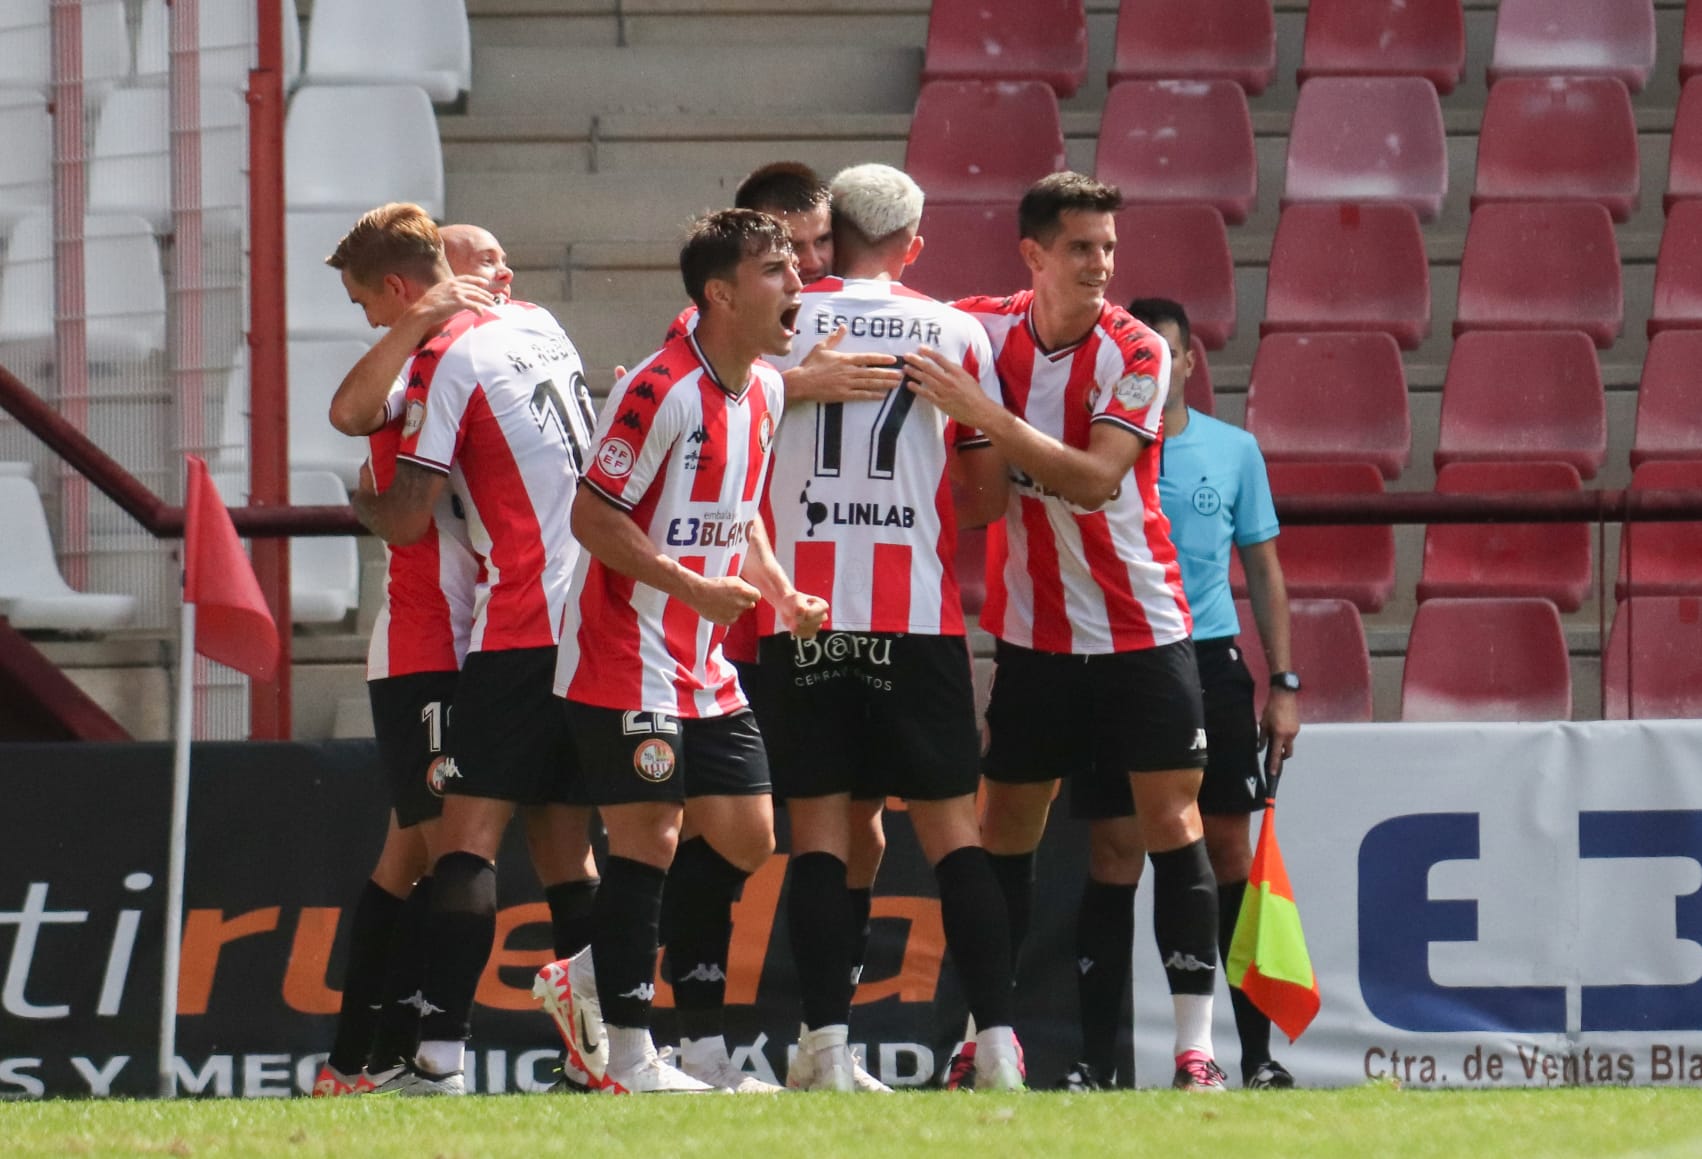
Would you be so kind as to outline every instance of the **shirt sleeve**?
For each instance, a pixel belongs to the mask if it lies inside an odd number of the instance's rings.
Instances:
[[[695,303],[684,308],[673,320],[669,325],[664,336],[664,344],[694,332],[698,319],[698,310]]]
[[[441,474],[448,474],[460,449],[466,412],[478,382],[471,354],[471,342],[459,340],[470,330],[473,315],[468,311],[431,339],[414,355],[403,403],[403,426],[398,458]]]
[[[1098,368],[1100,390],[1091,421],[1112,423],[1149,440],[1157,440],[1170,374],[1170,357],[1167,343],[1153,331],[1129,319],[1126,327],[1117,327],[1114,319],[1112,340],[1103,345]]]
[[[672,388],[676,384],[660,369],[648,369],[625,378],[605,405],[594,438],[594,451],[584,481],[616,506],[629,512],[641,502],[683,429],[684,396]]]
[[[966,330],[968,340],[962,363],[966,371],[975,376],[984,394],[1003,407],[1004,402],[1002,385],[996,370],[990,341],[981,324],[977,323]],[[959,450],[990,446],[992,442],[977,429],[954,421],[952,442]]]
[[[1241,440],[1239,495],[1234,514],[1234,536],[1237,546],[1248,546],[1264,542],[1275,537],[1280,530],[1269,485],[1265,462],[1256,442],[1250,435]]]

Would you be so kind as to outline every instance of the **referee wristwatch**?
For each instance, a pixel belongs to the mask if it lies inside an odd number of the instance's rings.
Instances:
[[[1295,671],[1283,671],[1270,674],[1270,686],[1274,689],[1297,693],[1301,690],[1302,684],[1300,677]]]

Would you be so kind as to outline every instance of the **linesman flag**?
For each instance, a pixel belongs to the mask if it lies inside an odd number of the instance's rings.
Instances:
[[[1293,1041],[1305,1031],[1320,1009],[1320,993],[1304,939],[1301,922],[1276,837],[1273,800],[1268,800],[1227,962],[1229,982],[1238,988]]]
[[[279,647],[277,627],[228,512],[211,479],[204,461],[192,455],[187,457],[186,517],[184,551],[184,603],[197,606],[193,634],[195,651],[257,679],[270,679],[276,669]]]

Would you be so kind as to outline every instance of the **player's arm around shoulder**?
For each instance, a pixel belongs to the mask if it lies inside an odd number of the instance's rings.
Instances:
[[[852,402],[883,398],[901,383],[903,376],[890,355],[877,352],[849,353],[837,349],[849,330],[842,324],[816,344],[798,364],[782,369],[787,404]]]
[[[417,542],[426,535],[432,525],[433,511],[448,476],[406,460],[399,460],[391,486],[382,492],[377,491],[370,464],[363,464],[357,488],[351,498],[357,516],[368,529],[391,546],[404,546]]]

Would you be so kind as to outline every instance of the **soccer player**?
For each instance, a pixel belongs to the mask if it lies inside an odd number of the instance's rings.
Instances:
[[[1033,863],[1058,778],[1128,781],[1144,846],[1153,862],[1155,934],[1176,1010],[1176,1087],[1220,1091],[1224,1076],[1212,1058],[1210,1027],[1216,964],[1217,899],[1196,801],[1206,754],[1206,733],[1187,602],[1157,491],[1160,422],[1169,375],[1169,349],[1157,335],[1103,298],[1115,264],[1117,189],[1080,174],[1062,171],[1036,181],[1019,204],[1020,247],[1033,287],[1004,297],[970,298],[956,304],[979,319],[990,336],[1003,391],[992,397],[954,360],[926,347],[906,360],[918,394],[985,438],[1009,464],[1013,484],[1006,516],[989,537],[988,592],[980,623],[997,638],[995,679],[986,716],[991,742],[983,767],[987,795],[981,833],[1005,892],[1014,945],[1020,947],[1032,910]]]
[[[1250,817],[1261,808],[1297,737],[1299,677],[1291,670],[1287,596],[1276,548],[1278,527],[1262,456],[1251,434],[1188,408],[1184,388],[1194,366],[1188,317],[1180,303],[1156,298],[1133,301],[1128,311],[1163,337],[1171,352],[1159,491],[1181,564],[1184,588],[1191,611],[1210,751],[1199,798],[1206,847],[1218,885],[1219,950],[1226,959],[1252,864]],[[1090,872],[1080,904],[1077,939],[1084,1060],[1072,1071],[1075,1087],[1107,1086],[1114,1066],[1114,1043],[1128,981],[1134,891],[1140,880],[1145,854],[1128,792],[1121,784],[1076,785],[1072,812],[1090,821]],[[1238,988],[1229,990],[1240,1044],[1243,1086],[1252,1089],[1292,1088],[1294,1079],[1270,1054],[1270,1022]],[[1253,681],[1235,641],[1240,628],[1228,580],[1231,545],[1242,557],[1253,612],[1273,675],[1263,718],[1255,715]]]
[[[772,710],[763,729],[778,792],[786,799],[793,829],[788,919],[804,1004],[804,1028],[787,1085],[804,1089],[853,1090],[855,1064],[847,1046],[856,948],[848,860],[860,819],[852,798],[904,797],[924,854],[936,872],[946,936],[978,1026],[977,1089],[1021,1089],[1022,1073],[1012,1026],[1013,999],[1007,919],[999,889],[979,840],[975,801],[980,747],[964,621],[954,569],[957,520],[948,465],[953,447],[977,436],[904,387],[874,400],[790,406],[776,449],[768,502],[777,557],[807,590],[831,592],[832,617],[814,641],[794,639],[765,607],[760,669],[768,676]],[[977,376],[987,391],[998,390],[987,336],[972,318],[901,285],[902,270],[919,255],[923,192],[907,174],[875,163],[841,171],[831,189],[837,276],[805,290],[794,352],[774,360],[779,367],[796,362],[811,345],[848,330],[843,350],[879,353],[890,363],[926,343]],[[1004,513],[1004,463],[984,447],[960,455],[966,521],[979,525]]]
[[[828,610],[824,600],[797,592],[773,556],[757,509],[783,400],[780,376],[759,356],[790,349],[800,286],[785,227],[765,214],[731,208],[697,221],[681,251],[681,276],[701,315],[695,332],[673,340],[619,381],[601,416],[584,486],[573,504],[573,529],[591,558],[576,574],[563,629],[557,680],[589,790],[608,832],[609,853],[594,915],[592,948],[605,1042],[590,1043],[603,1058],[586,1058],[577,1035],[566,1035],[570,1059],[605,1093],[754,1089],[729,1061],[723,1037],[683,1023],[682,1066],[718,1079],[704,1082],[658,1059],[649,1030],[664,882],[675,886],[669,949],[677,997],[690,985],[723,985],[732,906],[744,881],[773,851],[770,781],[761,737],[721,644],[728,624],[766,598],[787,630],[810,639]],[[566,987],[563,1026],[585,1028],[582,993]],[[683,960],[707,966],[681,974]]]
[[[568,510],[589,436],[589,403],[578,353],[552,317],[527,303],[505,302],[455,315],[429,336],[414,355],[401,408],[402,425],[395,477],[382,493],[366,471],[352,501],[363,522],[389,544],[415,544],[431,527],[431,513],[447,492],[465,515],[471,544],[483,563],[488,585],[480,593],[454,703],[456,775],[447,780],[425,937],[419,1048],[409,1066],[379,1089],[411,1094],[452,1094],[464,1091],[461,1063],[476,983],[491,950],[495,919],[495,855],[515,806],[537,806],[538,830],[529,826],[535,864],[555,912],[555,887],[572,883],[582,893],[591,874],[584,805],[572,801],[571,752],[550,689],[559,616],[577,551],[568,529]],[[450,274],[434,229],[423,213],[395,214],[388,206],[362,219],[328,259],[371,321],[393,316]],[[427,234],[434,246],[426,252],[396,244],[409,233]]]

